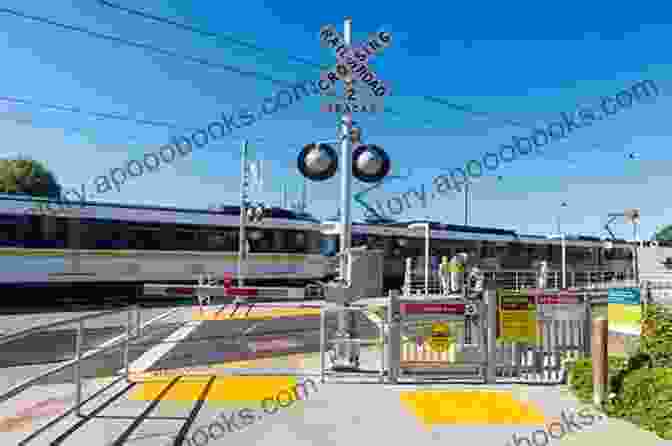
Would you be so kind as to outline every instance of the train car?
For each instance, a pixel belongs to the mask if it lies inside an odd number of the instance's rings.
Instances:
[[[46,199],[6,195],[0,197],[0,286],[4,288],[49,288],[50,292],[64,288],[71,294],[75,288],[85,289],[91,284],[137,285],[149,282],[176,283],[196,283],[200,274],[209,273],[220,279],[226,273],[237,274],[240,209],[233,206],[215,210],[200,210],[87,202],[73,205]],[[268,217],[261,222],[248,224],[249,255],[245,277],[250,284],[299,286],[327,276],[328,260],[320,254],[320,222],[279,208],[271,208]]]
[[[421,277],[424,273],[425,231],[416,229],[408,229],[411,224],[430,225],[430,253],[435,270],[442,256],[451,257],[459,252],[468,252],[485,271],[499,272],[512,271],[534,271],[542,260],[549,261],[551,270],[560,271],[562,259],[562,240],[545,236],[529,235],[520,235],[515,231],[502,229],[444,224],[436,222],[411,221],[403,223],[374,224],[354,223],[352,229],[352,246],[366,246],[372,249],[382,249],[385,253],[384,288],[389,289],[400,288],[404,278],[404,258],[414,258],[419,260],[415,265],[414,276]],[[573,274],[611,272],[628,275],[632,274],[633,261],[631,245],[624,240],[613,240],[614,247],[605,249],[604,241],[596,237],[576,236],[569,235],[565,237],[567,270]],[[324,222],[323,254],[328,256],[338,252],[340,223]]]

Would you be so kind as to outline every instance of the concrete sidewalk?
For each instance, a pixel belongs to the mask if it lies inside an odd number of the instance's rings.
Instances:
[[[211,382],[208,392],[204,394],[211,377],[205,376],[180,379],[168,392],[160,395],[173,378],[167,376],[161,382],[139,382],[125,392],[123,382],[105,392],[105,396],[86,406],[83,412],[90,413],[116,393],[122,395],[84,424],[73,415],[30,445],[48,444],[78,422],[82,425],[63,441],[62,445],[111,444],[137,419],[142,422],[126,439],[127,445],[169,445],[197,406],[199,396],[204,396],[204,402],[189,428],[189,435],[196,434],[198,444],[205,444],[202,436],[204,432],[244,445],[294,444],[298,445],[389,444],[411,443],[415,445],[457,443],[503,445],[512,442],[513,436],[531,438],[533,431],[550,428],[556,436],[561,429],[557,423],[567,426],[568,413],[584,407],[562,386],[553,387],[514,385],[394,385],[339,383],[320,384],[317,377],[312,378],[317,387],[307,392],[300,401],[280,398],[284,391],[307,379],[287,377],[225,377],[220,376]],[[0,415],[10,416],[0,422],[0,429],[11,427],[15,432],[0,432],[0,444],[16,444],[54,415],[39,416],[39,412],[59,411],[58,401],[72,402],[73,386],[65,385],[46,388],[33,388],[21,400],[0,406]],[[591,446],[598,444],[633,444],[640,446],[671,444],[624,421],[595,417],[593,424],[577,417],[583,426],[571,428],[562,439],[569,444]],[[244,363],[220,365],[220,369],[285,368],[285,373],[318,371],[319,355],[311,354],[272,360],[249,361]],[[85,398],[111,379],[87,380]],[[265,397],[275,398],[276,411],[272,414],[265,413],[259,402]],[[370,367],[376,364],[377,351],[362,351],[362,361]],[[280,407],[276,401],[286,401],[287,408]],[[153,411],[142,415],[153,404]],[[536,435],[543,445],[541,432]]]

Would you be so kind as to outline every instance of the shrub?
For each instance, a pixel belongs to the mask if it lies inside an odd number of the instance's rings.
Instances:
[[[593,399],[593,390],[592,359],[588,358],[567,362],[567,366],[570,382],[570,388],[580,401],[587,403],[592,403]],[[635,369],[643,366],[646,362],[644,358],[638,356],[627,360],[623,358],[612,357],[608,358],[608,368],[609,384],[608,393],[618,393],[622,387],[623,377]]]
[[[643,317],[644,323],[652,329],[645,335],[641,336],[640,343],[640,352],[648,354],[651,358],[653,367],[662,368],[672,368],[672,313],[665,307],[658,305],[648,305],[646,313]]]
[[[605,407],[607,414],[627,419],[639,425],[646,430],[654,432],[663,439],[672,441],[672,370],[661,368],[641,368],[626,375],[623,380],[622,392],[609,402]]]

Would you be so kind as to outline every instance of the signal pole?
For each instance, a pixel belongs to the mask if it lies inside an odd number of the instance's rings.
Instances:
[[[352,122],[352,114],[346,111],[342,116],[341,137],[341,146],[342,150],[341,159],[341,207],[342,211],[341,218],[341,222],[342,230],[340,240],[341,253],[340,264],[340,269],[342,277],[348,283],[350,279],[347,266],[348,262],[347,256],[351,246],[351,196],[352,168],[351,164],[352,153],[350,145],[350,130]],[[351,45],[352,29],[352,18],[348,17],[344,23],[344,42],[348,47]],[[352,75],[348,74],[348,80],[352,82]],[[344,100],[348,99],[344,93]]]

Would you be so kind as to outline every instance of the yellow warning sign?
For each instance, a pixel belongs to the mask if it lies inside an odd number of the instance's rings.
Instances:
[[[444,352],[448,350],[453,341],[450,335],[450,331],[449,327],[447,323],[434,323],[432,326],[432,334],[429,340],[429,344],[432,350],[436,352]]]
[[[510,342],[523,342],[536,343],[536,336],[537,334],[536,325],[537,316],[535,300],[533,296],[529,296],[525,291],[498,290],[499,304],[498,312],[499,320],[498,340],[502,340]]]

